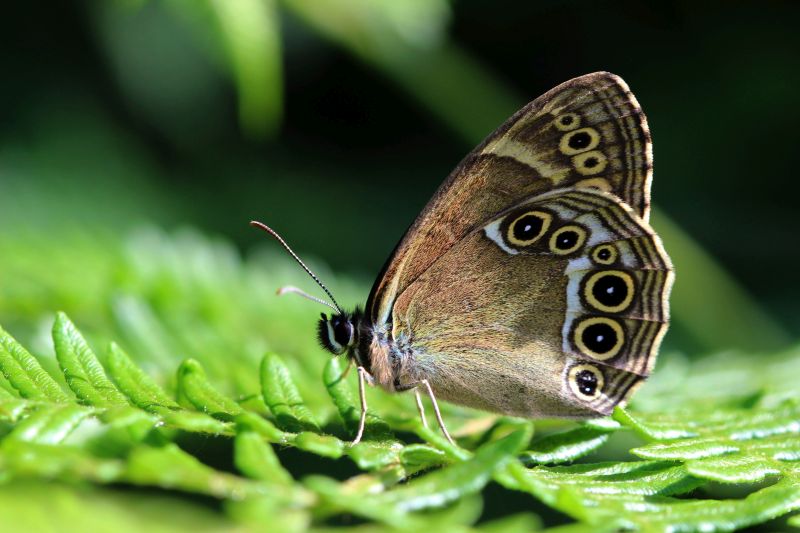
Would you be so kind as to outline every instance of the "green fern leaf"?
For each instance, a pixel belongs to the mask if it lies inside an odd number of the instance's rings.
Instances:
[[[4,330],[0,327],[0,369],[5,377],[22,398],[33,400],[45,400],[57,402],[67,402],[69,398],[54,380],[41,366],[38,361],[21,346]]]
[[[242,408],[234,401],[217,392],[208,381],[201,365],[197,361],[190,359],[183,362],[178,371],[177,386],[177,395],[185,404],[222,420],[231,420],[236,415],[242,412]]]
[[[104,407],[118,405],[127,405],[127,401],[124,396],[107,377],[101,364],[85,340],[64,313],[58,313],[53,328],[53,337],[58,361],[64,373],[67,383],[77,397],[87,404],[99,407]]]
[[[319,432],[319,426],[310,411],[306,406],[286,366],[276,354],[268,353],[262,361],[260,371],[263,399],[275,417],[279,426],[289,431],[296,432],[305,430]]]
[[[213,514],[232,528],[256,529],[266,524],[285,531],[304,531],[346,521],[350,515],[371,523],[363,527],[466,531],[527,530],[540,524],[530,513],[478,524],[485,485],[492,481],[531,500],[531,505],[550,508],[575,520],[560,531],[728,531],[783,517],[800,508],[800,398],[789,382],[800,368],[796,352],[736,360],[737,372],[730,372],[731,357],[679,362],[658,371],[630,410],[617,410],[612,418],[576,424],[497,418],[442,404],[445,419],[458,438],[458,445],[450,444],[436,427],[424,427],[417,417],[412,396],[369,392],[370,403],[364,440],[351,446],[361,413],[355,372],[347,373],[342,358],[325,358],[310,346],[286,360],[269,351],[258,368],[257,360],[265,344],[258,331],[300,346],[305,338],[295,329],[307,312],[300,304],[275,311],[254,287],[270,288],[275,284],[230,261],[230,252],[192,236],[171,241],[164,235],[135,251],[147,273],[128,273],[143,295],[169,290],[172,296],[125,296],[113,319],[134,358],[111,342],[104,365],[66,315],[58,314],[53,332],[57,363],[69,390],[63,389],[45,367],[5,331],[0,330],[0,504],[5,489],[44,479],[84,491],[88,485],[132,485],[174,496],[191,492],[223,503]],[[203,456],[205,449],[230,450],[231,457]],[[201,321],[196,313],[215,308],[215,319]],[[204,275],[209,260],[225,275]],[[179,369],[173,382],[166,377],[170,360]],[[139,350],[156,376],[141,369]],[[172,353],[185,353],[193,357],[179,364]],[[185,309],[169,308],[173,296]],[[228,470],[209,466],[227,462]]]
[[[131,361],[130,357],[116,344],[112,342],[109,348],[108,367],[110,375],[121,392],[130,400],[132,404],[142,409],[158,414],[165,414],[179,408],[178,404],[168,396],[164,390],[153,381],[150,377]]]

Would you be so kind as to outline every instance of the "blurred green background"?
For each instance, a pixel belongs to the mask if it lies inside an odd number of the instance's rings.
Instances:
[[[193,228],[236,244],[242,251],[273,244],[246,224],[253,217],[271,224],[311,262],[362,281],[342,299],[358,304],[397,240],[447,174],[470,149],[523,104],[570,77],[598,70],[617,72],[630,84],[649,118],[655,141],[654,222],[678,268],[673,311],[675,322],[666,345],[693,353],[732,348],[763,350],[784,346],[800,333],[797,277],[798,235],[795,127],[800,115],[797,103],[800,4],[793,2],[476,1],[412,0],[122,0],[98,2],[13,3],[3,17],[4,46],[0,50],[2,114],[0,133],[0,322],[11,326],[62,306],[77,320],[90,320],[92,264],[105,262],[109,250],[141,227]],[[53,295],[74,277],[82,287],[68,298]],[[84,261],[76,267],[68,254],[78,248]],[[32,250],[48,250],[45,265]],[[309,306],[309,337],[315,312]],[[53,286],[40,285],[51,274]]]

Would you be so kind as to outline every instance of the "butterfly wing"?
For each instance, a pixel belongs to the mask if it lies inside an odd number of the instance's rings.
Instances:
[[[582,76],[566,82],[533,101],[519,111],[465,158],[442,185],[400,242],[375,283],[367,303],[367,312],[374,325],[387,322],[395,298],[440,257],[482,223],[488,216],[533,195],[564,187],[594,188],[612,193],[627,203],[645,222],[649,215],[649,192],[652,173],[652,154],[649,130],[640,106],[622,79],[610,73],[600,72]]]
[[[482,409],[525,417],[540,416],[583,417],[610,413],[651,370],[668,321],[668,298],[673,276],[670,261],[653,230],[638,214],[611,194],[591,190],[565,189],[538,195],[501,212],[456,243],[398,296],[392,310],[392,335],[397,350],[414,360],[405,366],[399,385],[429,379],[438,397]]]

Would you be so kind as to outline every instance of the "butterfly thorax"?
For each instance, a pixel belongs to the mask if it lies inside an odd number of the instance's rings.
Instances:
[[[394,391],[401,388],[400,378],[408,364],[413,359],[410,349],[404,346],[402,339],[394,339],[391,327],[386,324],[376,325],[365,320],[367,334],[359,345],[356,356],[368,361],[368,369],[374,381],[387,391]]]

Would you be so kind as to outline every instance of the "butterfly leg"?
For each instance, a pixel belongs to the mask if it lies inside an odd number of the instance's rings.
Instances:
[[[367,372],[365,368],[361,366],[357,366],[358,376],[358,382],[361,410],[358,432],[354,440],[351,444],[354,445],[359,443],[362,438],[365,428],[367,409],[367,404],[365,390],[365,384]]]
[[[419,386],[424,386],[431,400],[435,415],[439,426],[444,435],[451,444],[455,444],[446,427],[441,414],[438,404],[431,386],[427,379],[422,380],[414,383],[399,386],[394,389],[398,392],[401,392],[414,389],[417,399],[417,406],[421,416],[424,426],[427,427],[427,424],[418,391]]]
[[[450,435],[445,425],[437,402],[431,386],[427,379],[423,379],[420,383],[425,387],[431,400],[436,418],[439,426],[444,435],[450,443],[455,445],[454,441]]]
[[[421,420],[424,427],[428,429],[428,425],[422,401],[418,388],[415,388],[414,391],[416,403]]]

